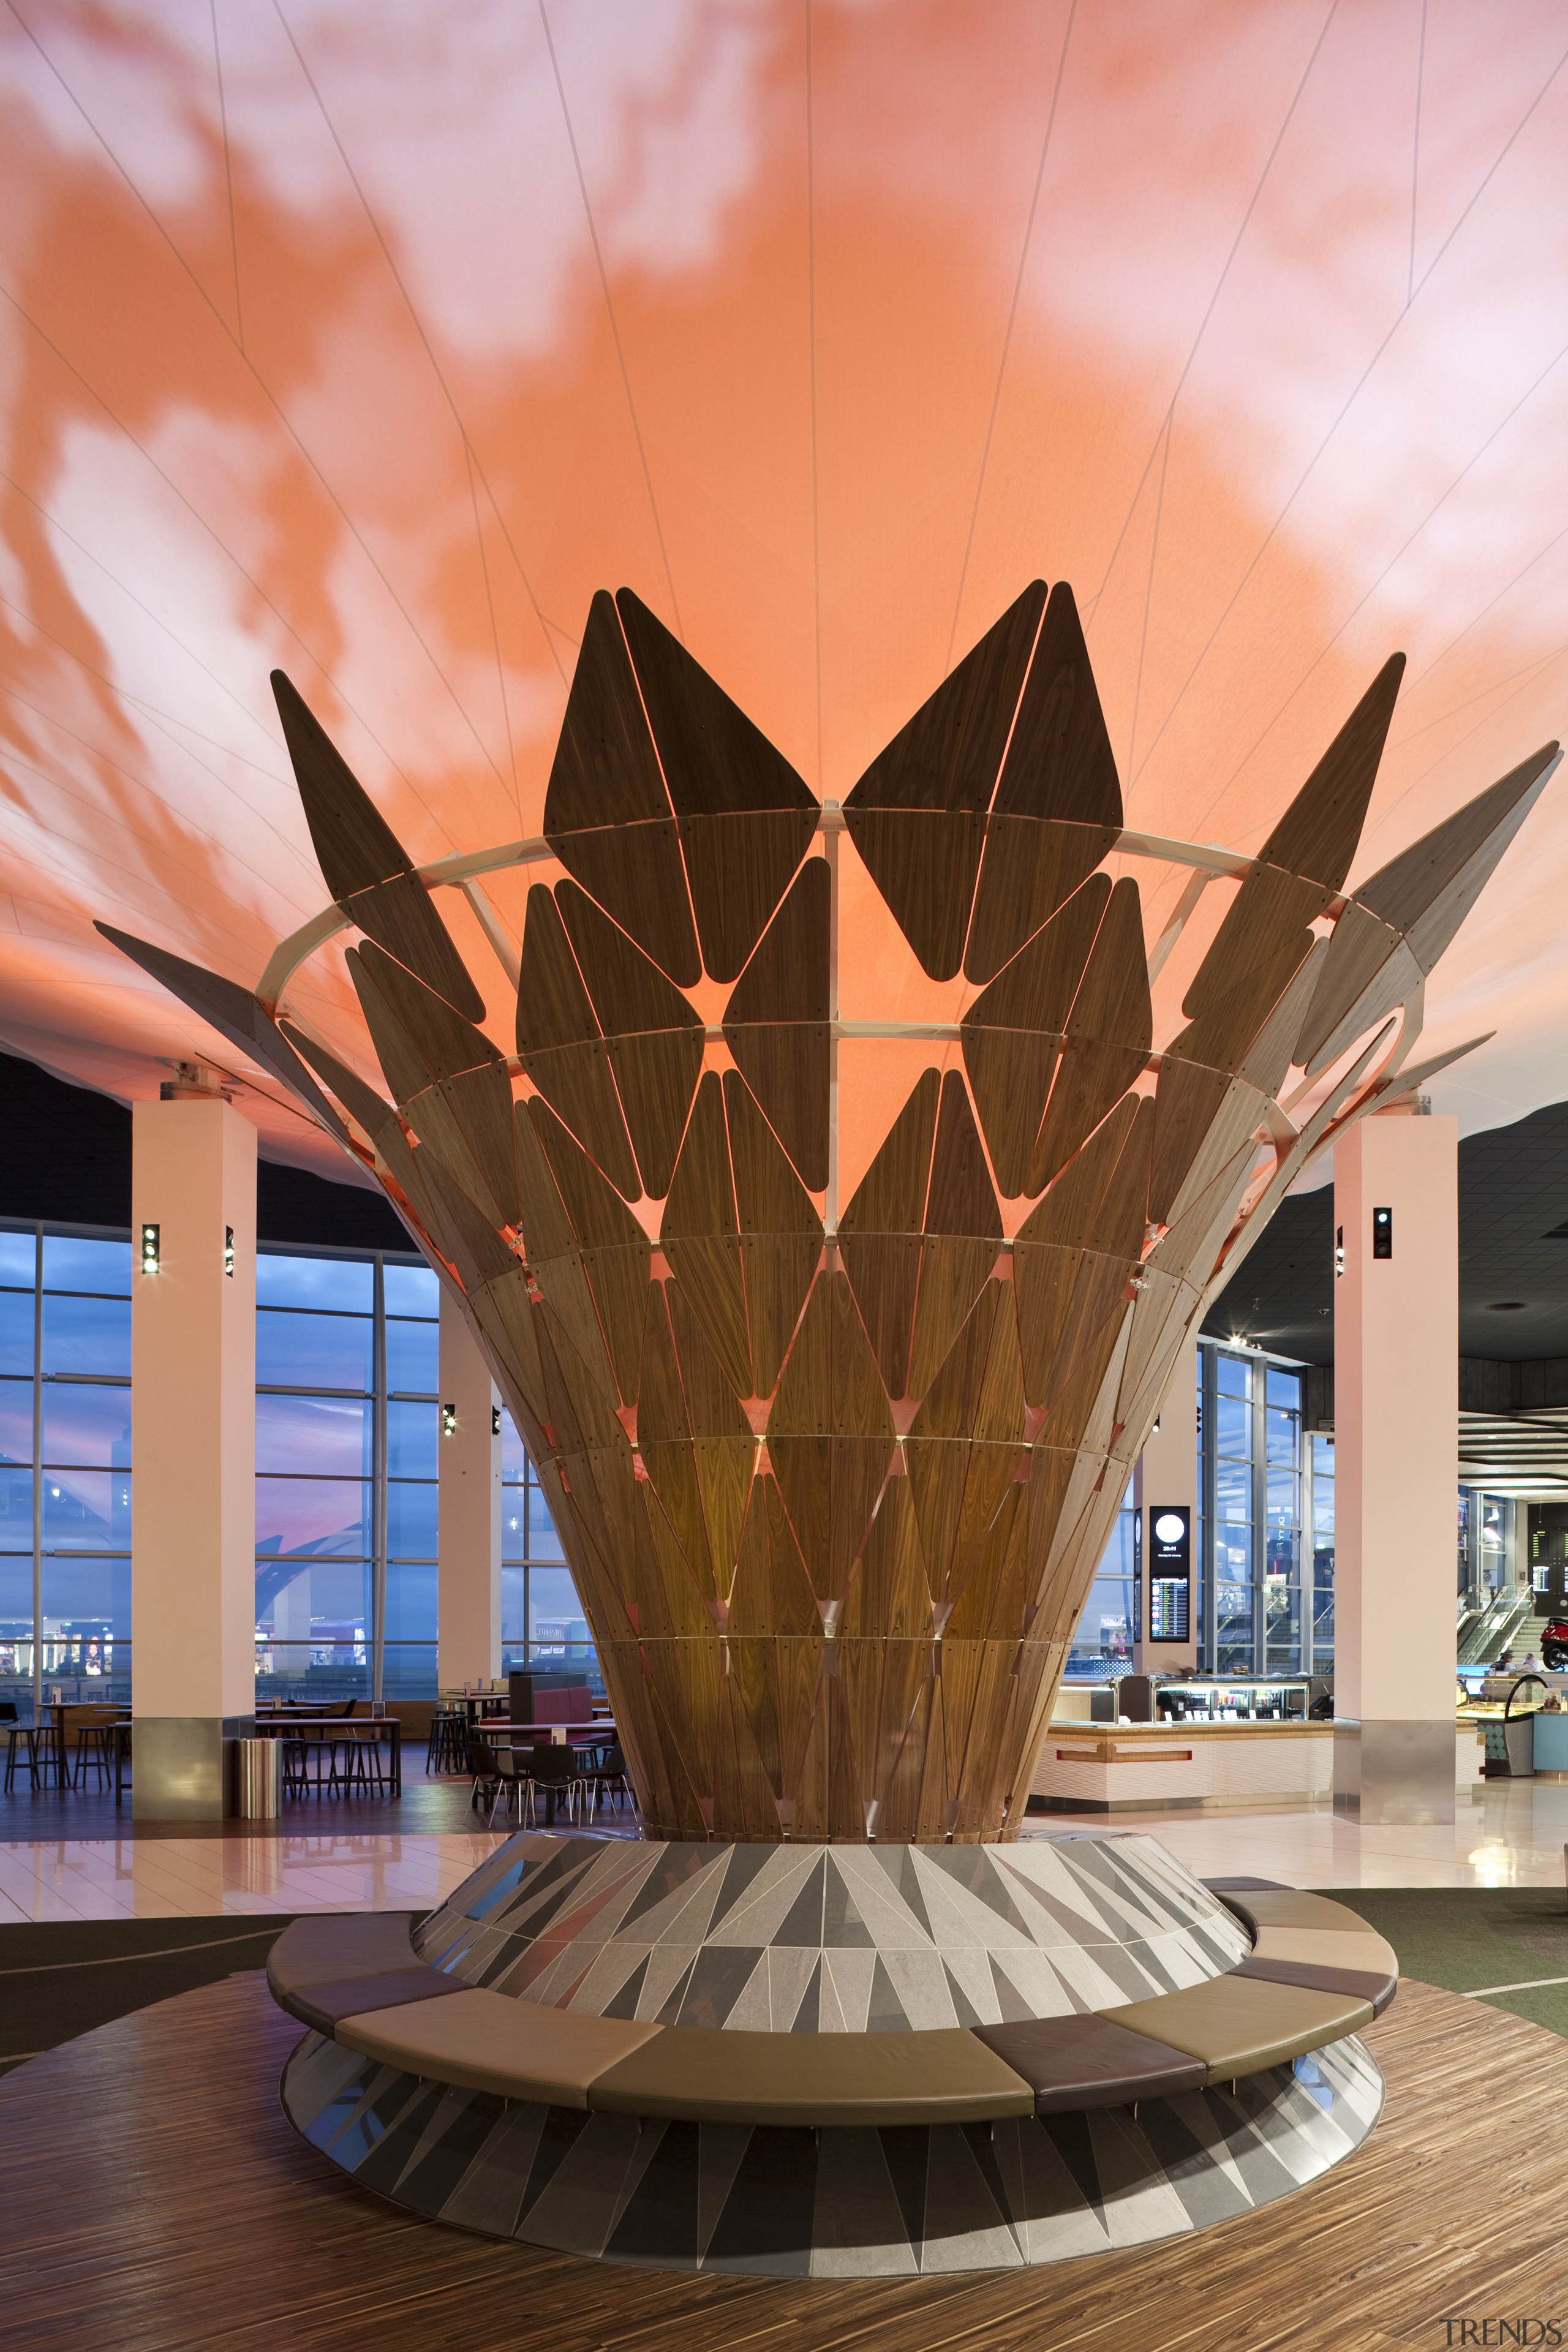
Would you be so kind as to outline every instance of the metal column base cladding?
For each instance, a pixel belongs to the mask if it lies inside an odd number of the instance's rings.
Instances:
[[[419,2078],[309,2033],[284,2070],[282,2104],[301,2135],[359,2183],[426,2217],[590,2259],[669,2269],[800,2277],[895,2276],[1037,2265],[1180,2237],[1271,2202],[1329,2170],[1365,2139],[1382,2110],[1382,2075],[1354,2036],[1272,2070],[1173,2097],[993,2122],[876,2129],[675,2121],[538,2105]],[[997,1848],[662,1845],[523,1834],[499,1850],[415,1935],[420,1958],[468,1983],[575,2013],[796,2035],[914,2032],[1034,2016],[1079,2016],[1224,1974],[1249,1948],[1232,1914],[1147,1837],[1071,1837]]]

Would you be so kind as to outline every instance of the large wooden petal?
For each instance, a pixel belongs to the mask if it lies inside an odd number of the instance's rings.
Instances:
[[[549,844],[568,871],[678,985],[691,985],[701,973],[676,824],[614,602],[605,590],[593,596],[545,799],[543,826]]]
[[[534,885],[528,897],[517,1014],[517,1049],[523,1069],[571,1131],[626,1199],[637,1199],[642,1191],[603,1034],[570,947],[552,893],[544,885]]]
[[[1152,1017],[1138,887],[1126,878],[1114,886],[1068,1020],[1066,1044],[1027,1173],[1026,1190],[1032,1193],[1044,1188],[1094,1129],[1145,1066],[1152,1034]]]
[[[951,1070],[942,1081],[909,1372],[910,1393],[924,1395],[995,1264],[1002,1237],[1002,1223],[962,1076]]]
[[[996,792],[963,966],[971,981],[987,982],[1074,890],[1113,846],[1123,823],[1119,777],[1072,593],[1065,582],[1052,588]]]
[[[822,1191],[826,1185],[828,1162],[830,874],[826,859],[814,857],[805,862],[733,990],[724,1016],[724,1036],[737,1065],[809,1190]]]
[[[742,971],[808,846],[816,826],[820,807],[791,764],[630,590],[622,589],[616,603],[679,828],[704,964],[713,979],[731,982]]]
[[[852,1567],[867,1535],[893,1449],[893,1425],[875,1362],[844,1276],[823,1274],[814,1286],[784,1370],[768,1423],[769,1460],[819,1602],[842,1601]]]
[[[1023,1193],[1073,1004],[1111,892],[1109,878],[1096,876],[1047,922],[967,1009],[961,1032],[964,1061],[1000,1191],[1009,1199]]]
[[[652,1244],[618,1195],[541,1097],[525,1107],[574,1229],[622,1400],[636,1404],[649,1285]]]
[[[899,1398],[909,1392],[909,1352],[920,1274],[920,1235],[924,1221],[942,1081],[936,1069],[923,1071],[840,1220],[838,1233],[840,1253],[889,1394]]]
[[[866,771],[843,804],[850,836],[922,966],[934,980],[951,979],[963,958],[984,839],[984,826],[1045,602],[1045,585],[1037,580],[1005,613]]]
[[[771,1395],[821,1255],[823,1227],[813,1203],[740,1076],[730,1071],[723,1078],[747,1302],[754,1390],[760,1398]]]
[[[273,690],[312,841],[329,892],[351,920],[472,1022],[484,1019],[484,1005],[413,864],[328,736],[283,671],[271,673]]]
[[[646,1191],[656,1199],[667,1193],[701,1064],[704,1029],[699,1015],[656,966],[573,882],[559,885],[556,901],[604,1033],[620,1100]]]
[[[379,1054],[405,1118],[496,1225],[512,1225],[517,1216],[517,1185],[510,1084],[503,1058],[489,1039],[443,999],[369,940],[345,958]]]
[[[665,1255],[738,1398],[753,1394],[739,1230],[720,1078],[712,1071],[703,1076],[665,1206],[661,1239]]]

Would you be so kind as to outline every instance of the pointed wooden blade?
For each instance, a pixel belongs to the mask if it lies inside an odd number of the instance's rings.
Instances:
[[[819,1192],[826,1185],[828,1161],[830,876],[826,858],[808,857],[731,994],[724,1019],[724,1037],[737,1064],[807,1187]]]
[[[1404,653],[1391,655],[1259,851],[1259,863],[1318,881],[1334,893],[1342,888],[1354,856],[1405,665]]]
[[[692,985],[701,975],[676,824],[613,598],[601,590],[593,596],[545,799],[543,830],[563,865],[678,984]]]
[[[741,972],[816,830],[820,806],[786,759],[630,590],[622,588],[616,600],[680,832],[704,963],[711,977],[731,982]]]
[[[1045,601],[1044,583],[1035,581],[997,621],[866,771],[844,803],[850,836],[922,966],[933,979],[951,979],[962,961],[984,844],[984,815],[992,799]]]
[[[337,1111],[253,992],[200,966],[99,921],[94,929],[240,1050],[269,1069],[338,1140],[349,1145],[349,1133]]]
[[[282,670],[274,670],[270,679],[312,842],[330,894],[352,921],[472,1021],[482,1021],[486,1009],[411,860],[308,706]]]

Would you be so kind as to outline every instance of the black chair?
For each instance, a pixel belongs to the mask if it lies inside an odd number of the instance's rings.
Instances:
[[[507,1791],[509,1811],[515,1810],[521,1821],[522,1802],[527,1800],[531,1818],[532,1775],[530,1769],[531,1752],[497,1749],[470,1727],[468,1740],[468,1767],[474,1778],[469,1806],[477,1809],[482,1795],[488,1795],[488,1808],[491,1820],[503,1786]]]
[[[571,1748],[540,1744],[529,1751],[531,1795],[542,1791],[545,1797],[547,1826],[554,1824],[556,1799],[563,1798],[566,1803],[569,1819],[574,1819],[580,1796],[586,1797],[590,1779],[581,1754]]]
[[[585,1776],[591,1813],[596,1815],[601,1799],[619,1804],[624,1801],[635,1806],[636,1801],[627,1776],[624,1754],[618,1744],[612,1742],[595,1751],[594,1761]]]

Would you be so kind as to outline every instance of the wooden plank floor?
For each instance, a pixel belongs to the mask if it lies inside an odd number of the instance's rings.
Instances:
[[[1141,2352],[1144,2349],[1351,2352],[1446,2346],[1447,2319],[1555,2318],[1568,2339],[1568,2044],[1537,2026],[1411,1982],[1369,2039],[1389,2082],[1386,2115],[1367,2146],[1336,2172],[1283,2202],[1165,2247],[1027,2272],[902,2283],[783,2284],[616,2269],[481,2240],[405,2216],[352,2184],[295,2137],[278,2106],[276,2078],[300,2029],[272,2007],[259,1975],[247,1973],[159,2004],[67,2043],[0,2080],[0,2342],[67,2352]]]

